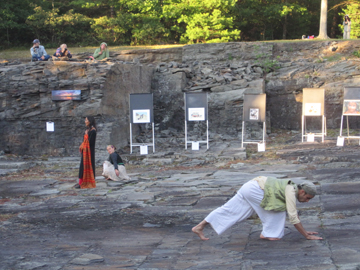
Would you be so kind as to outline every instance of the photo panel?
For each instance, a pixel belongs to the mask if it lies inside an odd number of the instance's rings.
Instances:
[[[266,120],[266,94],[245,94],[244,96],[243,111],[243,121],[265,122]]]
[[[320,116],[321,114],[321,103],[306,103],[305,106],[305,110],[304,115],[309,116]]]
[[[190,108],[188,109],[189,121],[204,121],[205,119],[205,108]]]
[[[150,123],[150,110],[146,109],[148,110],[133,110],[133,123]]]
[[[52,100],[55,101],[75,100],[81,100],[81,90],[53,90],[52,93]]]
[[[344,100],[343,107],[343,115],[355,115],[359,116],[360,114],[360,99],[357,100],[353,99],[354,100],[350,99],[348,100]]]
[[[208,120],[208,100],[207,102],[208,97],[206,92],[202,92],[200,93],[185,93],[184,97],[185,101],[185,108],[186,120],[189,121],[204,121]]]
[[[144,123],[150,123],[154,122],[153,105],[153,94],[151,93],[139,93],[135,94],[130,94],[130,105],[129,103],[130,110],[130,119],[131,123],[135,124]]]
[[[307,116],[320,116],[324,115],[325,101],[325,89],[321,88],[304,88],[303,91],[302,115]]]
[[[259,119],[259,108],[250,108],[249,116],[249,120],[254,120],[258,121]]]

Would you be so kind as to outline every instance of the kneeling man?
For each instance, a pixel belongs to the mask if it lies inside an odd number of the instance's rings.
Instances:
[[[271,240],[280,240],[284,234],[285,220],[287,211],[290,221],[301,234],[306,238],[310,240],[319,240],[323,238],[316,236],[317,232],[309,232],[304,229],[299,219],[296,207],[296,199],[300,202],[307,202],[316,195],[316,188],[313,183],[306,181],[299,185],[294,183],[288,179],[280,179],[269,177],[259,176],[244,184],[233,198],[228,201],[227,203],[211,212],[205,219],[191,230],[203,240],[209,240],[204,236],[203,229],[210,223],[215,232],[219,235],[236,223],[244,220],[252,216],[255,211],[262,222],[263,228],[259,238]]]

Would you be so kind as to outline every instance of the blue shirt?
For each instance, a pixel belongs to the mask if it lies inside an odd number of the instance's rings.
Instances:
[[[47,54],[44,47],[45,46],[39,45],[39,48],[30,47],[32,48],[30,50],[32,57],[39,57],[39,58],[43,56],[46,56]]]

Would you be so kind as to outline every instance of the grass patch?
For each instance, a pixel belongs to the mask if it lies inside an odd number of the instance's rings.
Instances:
[[[325,57],[325,59],[329,62],[333,62],[340,61],[342,57],[342,55],[340,54],[335,54],[328,57]]]

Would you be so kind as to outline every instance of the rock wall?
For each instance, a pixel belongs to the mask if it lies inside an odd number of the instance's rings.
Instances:
[[[245,93],[266,93],[268,117],[273,128],[301,130],[302,88],[326,88],[326,112],[328,128],[339,128],[342,106],[343,90],[344,86],[358,86],[360,82],[359,60],[351,54],[360,48],[360,41],[304,41],[287,43],[244,43],[200,44],[161,50],[139,50],[111,52],[112,61],[92,63],[84,62],[58,62],[8,63],[0,65],[0,150],[13,153],[39,155],[47,154],[58,155],[72,155],[77,153],[84,129],[83,119],[88,115],[95,115],[99,128],[97,143],[98,150],[104,153],[104,147],[110,143],[122,148],[129,145],[129,93],[154,92],[154,109],[156,137],[156,144],[168,143],[179,144],[184,142],[184,92],[207,91],[209,99],[209,130],[211,139],[232,139],[241,137],[241,131],[243,97]],[[82,89],[82,101],[51,101],[51,90],[65,90],[68,89]],[[135,139],[141,142],[150,141],[149,125],[134,126]],[[188,134],[195,139],[205,135],[204,123],[191,123]],[[45,132],[45,121],[55,121],[55,133]],[[352,118],[350,124],[354,127],[358,127],[358,119]],[[273,63],[265,75],[263,67]],[[261,132],[253,132],[251,136],[258,136]]]
[[[0,69],[0,150],[17,154],[40,155],[72,155],[78,153],[78,147],[81,143],[84,132],[84,120],[86,116],[95,116],[98,126],[97,148],[98,153],[104,152],[107,144],[127,145],[129,138],[129,126],[128,122],[129,94],[136,93],[149,92],[151,88],[151,79],[155,70],[151,67],[136,65],[124,65],[112,63],[96,63],[92,64],[71,62],[36,62],[24,64],[5,66]],[[82,100],[52,101],[51,90],[74,89],[82,90]],[[55,125],[55,132],[45,132],[46,121],[53,121]]]

